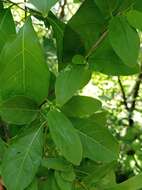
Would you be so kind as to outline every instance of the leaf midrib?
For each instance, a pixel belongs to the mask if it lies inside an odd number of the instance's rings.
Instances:
[[[86,134],[81,131],[80,131],[77,129],[76,129],[78,132],[79,133],[88,138],[88,137],[93,140],[93,141],[104,149],[108,152],[113,156],[114,159],[116,156],[115,157],[112,151],[110,151],[110,149],[106,147],[98,141],[97,141],[93,138],[90,136]]]
[[[35,134],[32,140],[27,149],[27,151],[24,157],[19,170],[16,180],[16,184],[15,182],[16,186],[15,184],[16,190],[17,190],[18,183],[19,181],[19,177],[22,172],[22,169],[25,161],[29,153],[34,141],[39,133],[41,129],[44,124],[44,122],[39,128]]]

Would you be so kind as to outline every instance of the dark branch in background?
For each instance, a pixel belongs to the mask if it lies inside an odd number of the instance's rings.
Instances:
[[[4,3],[9,3],[13,5],[11,6],[15,6],[20,9],[24,11],[26,10],[19,5],[24,3],[15,3],[9,0],[0,0],[1,1]]]
[[[62,5],[62,1],[60,1],[60,9],[61,7],[60,17],[62,20],[65,16],[65,9],[67,2],[67,0],[64,0]]]
[[[132,101],[130,102],[128,102],[128,100],[126,96],[125,90],[121,81],[120,77],[118,77],[118,81],[121,91],[124,105],[126,110],[127,110],[128,114],[128,119],[129,125],[131,128],[134,124],[133,118],[133,114],[136,109],[136,106],[137,98],[139,95],[140,86],[142,81],[142,71],[138,76],[135,83],[133,89],[132,87],[132,91],[130,95],[132,97]],[[129,105],[131,106],[128,106]]]
[[[140,87],[142,80],[142,74],[141,72],[138,76],[135,84],[132,91],[132,100],[129,112],[129,120],[132,119],[134,110],[135,110],[137,98],[139,94]]]
[[[26,0],[24,0],[25,6],[24,5],[25,11],[25,21],[27,18],[27,10],[28,12],[26,5]]]
[[[129,110],[127,99],[123,85],[121,81],[120,77],[118,77],[118,81],[121,91],[123,99],[123,102],[125,107],[128,112]]]
[[[137,80],[132,91],[133,92],[132,103],[130,110],[133,110],[135,108],[136,102],[136,98],[138,97],[141,83],[142,81],[142,74],[141,72],[138,76]]]

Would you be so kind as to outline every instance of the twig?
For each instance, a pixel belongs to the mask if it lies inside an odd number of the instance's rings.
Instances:
[[[13,7],[14,6],[15,6],[24,11],[26,10],[19,5],[24,3],[16,3],[9,0],[2,0],[3,3],[11,3]]]
[[[27,9],[26,4],[26,0],[24,0],[25,6],[24,4],[25,12],[25,21],[27,18]]]
[[[127,99],[124,88],[121,81],[120,77],[118,77],[118,81],[121,91],[123,99],[123,102],[125,107],[128,112],[129,110]]]
[[[63,19],[65,15],[65,7],[67,3],[67,0],[64,0],[62,5],[62,0],[60,3],[61,10],[60,14],[60,18]]]
[[[132,126],[133,126],[133,118],[132,120],[134,110],[135,110],[136,105],[136,101],[139,94],[140,87],[142,80],[142,74],[141,72],[138,76],[138,77],[132,91],[132,100],[131,105],[129,109],[129,125]]]
[[[130,109],[131,113],[135,108],[136,104],[136,100],[138,96],[140,88],[140,87],[142,80],[142,74],[141,72],[138,76],[137,80],[133,88],[132,93],[133,91],[132,101]]]
[[[89,50],[85,57],[87,59],[97,48],[107,35],[108,34],[108,30],[106,30],[95,43],[94,45],[93,43],[93,45]]]

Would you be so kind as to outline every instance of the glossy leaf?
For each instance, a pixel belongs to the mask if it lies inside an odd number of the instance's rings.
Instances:
[[[90,120],[88,121],[92,121],[98,126],[102,126],[102,127],[106,126],[108,113],[106,110],[101,110],[103,111],[100,111],[94,114],[88,118]]]
[[[119,9],[118,10],[119,12],[126,11],[133,7],[133,6],[136,2],[138,0],[119,0]]]
[[[110,168],[110,171],[104,176],[105,177],[101,179],[97,184],[97,188],[101,188],[99,189],[106,187],[110,187],[116,185],[116,178],[114,169],[111,170]]]
[[[68,22],[68,26],[67,24],[64,30],[63,44],[62,53],[62,64],[64,67],[68,64],[67,63],[72,61],[72,59],[74,56],[79,54],[85,56],[85,46],[82,40],[80,35],[73,29],[72,29],[71,25],[70,27]]]
[[[65,190],[72,190],[72,183],[68,181],[65,181],[62,177],[60,172],[56,171],[55,172],[55,178],[58,185],[60,189]]]
[[[73,96],[75,97],[71,97],[73,98],[71,99],[62,107],[62,111],[67,115],[70,117],[83,117],[92,115],[93,113],[101,109],[102,106],[100,101],[94,98],[85,96]]]
[[[65,24],[54,15],[52,15],[54,14],[50,12],[48,16],[48,21],[52,27],[54,34],[55,39],[56,37],[57,49],[57,55],[58,57],[59,69],[63,68],[62,67],[62,63],[63,65],[62,60],[63,44],[63,40],[64,34]]]
[[[116,11],[114,10],[118,7],[119,3],[119,0],[112,0],[111,2],[108,0],[94,0],[96,3],[98,7],[101,11],[103,15],[107,16],[107,17],[112,15],[113,11]]]
[[[135,10],[137,10],[141,12],[142,12],[142,4],[141,0],[135,0],[134,6],[133,6]]]
[[[27,124],[33,121],[36,117],[39,111],[38,108],[37,104],[31,99],[23,96],[15,96],[5,101],[0,104],[0,114],[3,120],[7,122],[8,123],[16,124],[18,125],[22,125]]]
[[[71,166],[67,161],[61,158],[50,158],[46,159],[43,159],[42,162],[42,166],[48,168],[48,169],[52,169],[60,171],[65,171],[69,170],[69,169]]]
[[[41,125],[37,127],[33,127],[33,129],[29,131],[21,137],[17,137],[19,138],[12,143],[9,147],[6,153],[5,153],[2,165],[2,176],[7,189],[14,190],[24,190],[32,181],[37,171],[41,161],[42,155],[43,141],[43,137],[42,126],[44,125]]]
[[[39,104],[47,97],[48,93],[49,77],[49,73],[44,57],[42,50],[38,41],[38,39],[34,30],[32,26],[31,20],[29,17],[28,19],[23,27],[22,27],[17,36],[13,41],[11,41],[6,45],[1,54],[0,61],[0,87],[1,85],[0,93],[1,99],[6,99],[16,95],[24,95],[30,97],[34,100]]]
[[[135,66],[137,63],[138,56],[139,52],[140,44],[138,33],[129,25],[126,18],[122,16],[118,16],[120,17],[116,17],[111,20],[109,28],[109,36],[111,44],[113,48],[116,53],[126,65],[131,66]]]
[[[72,67],[68,69],[66,69],[60,73],[59,74],[57,77],[55,88],[56,98],[56,103],[61,106],[67,102],[77,91],[83,88],[89,81],[91,77],[91,73],[89,69],[87,67],[83,66],[75,65],[77,66]]]
[[[69,182],[73,182],[75,180],[76,176],[75,172],[73,167],[70,167],[68,170],[61,172],[61,175],[64,180]]]
[[[133,190],[137,190],[142,188],[142,182],[141,184],[142,174],[141,173],[139,174],[138,175],[131,178],[119,184],[115,185],[111,187],[111,186],[107,188],[103,188],[106,190],[127,190],[125,189]]]
[[[43,159],[41,164],[42,166],[43,167],[54,170],[62,172],[61,173],[61,175],[64,180],[72,182],[75,179],[75,175],[72,165],[64,159],[59,157],[60,158],[53,158]]]
[[[78,65],[82,65],[86,64],[86,62],[85,58],[81,55],[75,55],[72,60],[72,63]]]
[[[68,62],[77,54],[84,55],[84,57],[96,42],[100,36],[106,25],[106,22],[103,15],[101,13],[94,0],[85,0],[77,11],[68,22],[67,26],[66,26],[64,34],[63,53],[63,60],[64,62]]]
[[[58,0],[41,0],[43,1],[37,0],[29,0],[29,2],[33,4],[39,12],[41,12],[44,17],[47,17],[49,10],[55,5]]]
[[[137,63],[134,67],[130,66],[129,66],[123,63],[119,57],[116,54],[112,48],[110,44],[109,38],[107,37],[98,47],[94,53],[90,56],[89,60],[90,66],[93,71],[98,71],[105,74],[110,75],[118,76],[123,75],[123,76],[127,75],[131,75],[139,72],[140,71],[139,66]]]
[[[10,9],[4,9],[0,11],[0,53],[5,44],[8,39],[9,38],[14,35],[16,34],[15,27],[15,26],[12,15]]]
[[[47,180],[43,180],[40,182],[39,183],[39,190],[60,190],[60,189],[57,183],[53,172],[51,170],[48,174]]]
[[[112,168],[113,170],[114,165],[113,161],[112,163],[98,164],[95,165],[84,180],[85,183],[90,186],[93,185],[101,184],[103,179],[107,176],[108,173],[110,175]]]
[[[0,163],[2,161],[4,154],[8,147],[6,143],[0,138]]]
[[[108,162],[112,162],[113,160],[117,160],[119,151],[119,147],[117,142],[105,126],[102,125],[100,121],[100,123],[96,123],[95,119],[98,116],[95,117],[95,113],[94,116],[90,118],[86,119],[79,119],[73,120],[73,123],[75,127],[78,131],[78,133],[80,136],[83,147],[83,157],[85,157],[89,158],[94,161]]]
[[[51,135],[56,146],[64,157],[69,161],[74,164],[78,166],[81,161],[82,157],[82,147],[79,136],[74,128],[71,123],[64,114],[57,110],[52,110],[48,113],[47,118],[47,119]],[[74,151],[75,150],[77,151]]]
[[[127,19],[128,21],[133,27],[142,31],[142,21],[141,23],[142,17],[142,13],[138,11],[134,10],[130,11],[127,13]]]
[[[36,179],[35,178],[28,188],[24,189],[27,190],[38,190],[38,184]]]

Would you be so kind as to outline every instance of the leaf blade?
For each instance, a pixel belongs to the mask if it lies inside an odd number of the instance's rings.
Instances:
[[[75,93],[86,85],[89,81],[91,77],[91,73],[89,69],[83,66],[81,66],[77,65],[68,70],[66,70],[60,73],[57,78],[55,86],[56,102],[57,104],[61,106],[67,102]]]
[[[76,131],[69,120],[65,117],[65,115],[57,110],[53,110],[49,112],[47,116],[47,120],[49,125],[50,132],[54,142],[57,147],[61,152],[64,157],[69,161],[74,164],[77,165],[79,164],[82,158],[82,147],[79,136],[78,135],[76,132]],[[77,150],[76,153],[74,152],[75,148]]]
[[[67,103],[63,105],[62,110],[67,116],[72,117],[86,117],[91,115],[95,112],[101,109],[102,104],[101,103],[99,100],[91,97],[83,96],[73,96],[72,99],[70,99]]]
[[[129,11],[126,16],[127,16],[127,19],[128,21],[133,27],[142,31],[142,22],[141,24],[142,17],[142,13],[138,11],[134,10],[130,11]]]
[[[40,164],[42,154],[43,142],[42,137],[43,139],[42,126],[44,125],[40,125],[40,127],[38,127],[34,128],[31,132],[29,132],[22,137],[17,139],[18,140],[11,145],[10,145],[4,157],[2,165],[2,176],[5,184],[8,189],[15,190],[22,190],[26,188],[32,181],[35,175]],[[21,182],[22,179],[22,184]]]
[[[81,119],[73,119],[72,121],[80,136],[83,147],[83,157],[88,158],[94,161],[97,161],[105,163],[111,162],[115,160],[117,160],[119,152],[119,146],[116,140],[110,133],[106,127],[104,125],[104,121],[100,118],[105,117],[105,112],[98,112],[89,118]]]
[[[11,36],[16,34],[16,31],[14,22],[10,9],[4,9],[0,11],[0,53],[1,51],[9,37],[11,37]]]
[[[128,23],[126,18],[122,16],[118,16],[120,17],[115,17],[115,18],[111,20],[109,28],[109,36],[111,44],[113,48],[116,53],[122,60],[125,64],[129,66],[133,66],[136,65],[138,57],[140,44],[139,37],[136,31],[132,28],[130,26]]]
[[[29,3],[33,4],[37,9],[40,13],[41,12],[44,17],[47,17],[48,13],[52,6],[56,4],[58,0],[47,0],[49,1],[45,0],[40,1],[38,0],[29,0]]]
[[[27,124],[33,121],[36,117],[39,111],[37,104],[31,99],[23,96],[15,96],[3,102],[1,102],[0,107],[0,114],[3,120],[7,122],[8,123],[16,124],[18,125],[22,125]]]
[[[0,93],[1,99],[5,100],[6,99],[11,97],[15,95],[24,95],[28,97],[30,97],[39,104],[41,104],[43,100],[47,97],[48,93],[49,79],[50,76],[48,68],[46,64],[42,50],[35,32],[33,28],[32,23],[30,18],[28,18],[28,19],[24,25],[19,32],[16,38],[15,38],[6,45],[1,54],[0,61],[0,87],[1,85]]]

